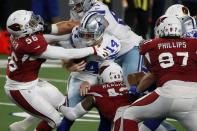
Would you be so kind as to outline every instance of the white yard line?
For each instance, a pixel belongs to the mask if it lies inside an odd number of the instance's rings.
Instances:
[[[169,118],[165,119],[168,121],[177,121],[177,120]]]
[[[8,103],[0,102],[0,105],[11,106],[16,106],[16,104],[12,103]]]
[[[98,114],[91,114],[89,111],[89,113],[84,115],[84,117],[93,118],[100,118]]]
[[[98,114],[98,111],[88,111],[93,114]]]
[[[86,122],[99,122],[100,120],[87,119],[78,119],[75,121]]]

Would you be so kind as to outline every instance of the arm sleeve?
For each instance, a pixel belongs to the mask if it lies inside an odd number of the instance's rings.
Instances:
[[[66,118],[72,121],[76,119],[81,117],[89,111],[86,111],[81,104],[81,102],[79,103],[74,107],[72,108],[73,107],[69,107],[61,106],[60,109],[59,109]]]
[[[76,59],[85,57],[89,55],[94,54],[94,51],[93,47],[82,48],[78,49],[65,49],[61,47],[53,46],[48,45],[46,50],[39,56],[38,56],[39,58],[52,59],[66,59],[64,60],[71,59]]]

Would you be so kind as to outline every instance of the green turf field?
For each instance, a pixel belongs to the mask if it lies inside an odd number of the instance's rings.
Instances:
[[[18,113],[23,112],[21,109],[14,105],[12,103],[8,98],[4,92],[4,90],[3,86],[5,82],[5,68],[0,68],[1,73],[2,73],[0,77],[0,119],[0,131],[8,131],[8,125],[16,121],[22,120],[25,117],[14,116],[10,114],[14,113]],[[65,91],[66,81],[63,80],[67,79],[69,73],[64,70],[65,69],[55,68],[42,68],[40,72],[40,77],[43,78],[50,80],[48,81],[50,82],[60,89],[64,94]],[[92,112],[90,113],[86,116],[81,119],[80,119],[72,126],[71,131],[95,131],[97,130],[98,122],[98,115],[94,110],[92,114]],[[175,121],[170,121],[172,120],[168,121],[172,123],[175,125],[176,125],[178,131],[186,131]],[[36,123],[28,130],[29,131],[33,131],[36,125]],[[5,58],[5,57],[0,56],[0,59]]]

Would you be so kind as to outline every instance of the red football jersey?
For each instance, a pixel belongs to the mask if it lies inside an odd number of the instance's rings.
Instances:
[[[166,82],[170,80],[180,80],[184,81],[197,82],[197,76],[196,78],[197,70],[197,39],[186,38],[174,39],[169,39],[160,38],[151,40],[145,42],[141,44],[140,51],[141,55],[145,55],[145,56],[149,62],[150,63],[148,67],[151,72],[156,76],[158,86],[161,86]]]
[[[11,38],[11,55],[8,59],[7,72],[7,76],[12,80],[14,80],[20,82],[29,82],[34,80],[37,79],[39,70],[41,65],[45,60],[46,59],[38,59],[33,57],[36,56],[37,56],[44,52],[46,50],[47,46],[48,45],[43,36],[43,35],[38,33],[30,36],[12,40]]]
[[[110,121],[112,121],[115,115],[117,108],[119,108],[121,106],[129,105],[129,100],[128,87],[127,87],[121,82],[116,82],[114,83],[104,83],[106,84],[92,86],[88,94],[89,95],[93,95],[95,98],[95,105],[101,114]]]

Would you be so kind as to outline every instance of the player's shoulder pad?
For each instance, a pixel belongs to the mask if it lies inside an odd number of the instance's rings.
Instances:
[[[100,2],[96,2],[96,4],[94,4],[94,5],[88,12],[88,13],[95,12],[99,13],[100,14],[105,15],[106,14],[106,10],[109,10],[107,6],[104,4]]]

